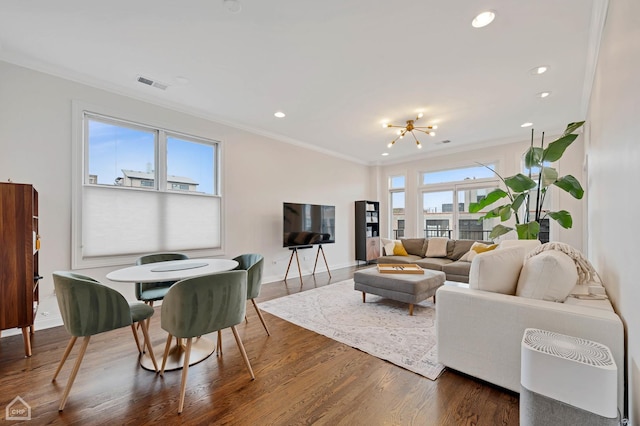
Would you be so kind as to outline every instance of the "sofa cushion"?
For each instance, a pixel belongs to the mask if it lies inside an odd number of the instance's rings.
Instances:
[[[540,253],[526,260],[524,264],[518,281],[516,293],[517,296],[556,302],[564,302],[576,284],[578,277],[575,262],[567,255],[559,251],[549,250]]]
[[[447,257],[455,261],[460,260],[461,257],[470,250],[475,241],[473,240],[452,240],[452,250],[448,253]]]
[[[415,255],[422,257],[426,256],[425,255],[426,249],[426,238],[406,238],[400,240],[402,243],[408,254]]]
[[[441,271],[444,264],[445,265],[454,262],[450,259],[446,258],[430,258],[426,257],[428,258],[423,258],[415,262],[417,264],[422,268],[436,270]]]
[[[469,275],[469,288],[512,295],[515,294],[519,276],[523,263],[523,254],[524,248],[520,247],[513,247],[500,250],[494,250],[476,255],[471,264]]]
[[[517,239],[515,240],[505,240],[500,242],[498,246],[499,249],[515,247],[524,247],[523,259],[527,254],[542,244],[539,240],[521,240]]]
[[[466,276],[468,277],[471,266],[471,262],[455,261],[450,263],[442,265],[442,271],[446,273],[448,280],[450,276]]]
[[[425,257],[432,258],[442,258],[447,257],[447,244],[450,240],[448,238],[440,237],[433,237],[435,238],[430,238],[426,250]]]

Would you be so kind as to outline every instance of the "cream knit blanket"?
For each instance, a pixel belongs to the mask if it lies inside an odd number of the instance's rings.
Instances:
[[[597,272],[590,262],[584,256],[580,251],[567,244],[559,242],[549,242],[541,245],[526,255],[526,259],[530,258],[545,251],[552,250],[557,250],[569,256],[575,262],[578,275],[578,284],[585,284],[596,281],[602,283]]]

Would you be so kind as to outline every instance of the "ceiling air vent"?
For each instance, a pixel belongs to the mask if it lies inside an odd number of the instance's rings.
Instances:
[[[168,86],[167,84],[156,81],[142,76],[137,76],[137,81],[143,84],[157,88],[162,90],[166,90]]]

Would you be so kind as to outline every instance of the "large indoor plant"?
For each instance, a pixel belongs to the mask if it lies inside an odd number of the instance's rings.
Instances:
[[[476,203],[470,203],[469,212],[476,213],[507,197],[508,202],[492,209],[483,215],[479,220],[494,218],[500,218],[501,222],[508,221],[513,215],[515,219],[515,228],[519,239],[537,239],[540,228],[540,221],[547,217],[555,220],[564,228],[572,228],[572,218],[570,213],[565,210],[553,211],[543,210],[544,201],[548,191],[552,185],[561,189],[578,199],[583,197],[584,191],[578,180],[574,176],[570,175],[559,177],[556,169],[547,165],[559,160],[569,145],[577,138],[578,134],[573,132],[583,126],[584,121],[568,124],[563,134],[544,149],[544,134],[543,132],[540,147],[533,146],[533,130],[531,138],[531,144],[525,155],[525,165],[528,171],[528,176],[521,173],[504,178],[494,170],[486,166],[496,174],[504,183],[506,190],[498,188]],[[498,223],[491,231],[490,238],[495,238],[515,229]],[[532,170],[539,171],[536,182],[532,177]]]

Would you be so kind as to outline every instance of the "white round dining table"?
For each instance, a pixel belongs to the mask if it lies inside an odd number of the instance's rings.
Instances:
[[[117,282],[147,283],[152,282],[170,282],[214,273],[227,271],[235,269],[239,265],[238,261],[226,259],[187,259],[181,260],[166,261],[133,266],[113,271],[106,275],[107,279]],[[216,343],[204,336],[193,339],[189,361],[189,365],[195,364],[209,357],[216,349]],[[175,344],[171,346],[166,357],[165,371],[177,370],[183,368],[185,352],[185,347],[181,339],[176,339]],[[140,365],[144,368],[151,371],[155,370],[150,356],[145,352],[140,359]],[[153,351],[156,356],[164,354],[166,344],[153,345]]]
[[[186,259],[184,260],[176,260],[138,265],[116,270],[111,272],[106,275],[107,279],[118,282],[138,282],[140,283],[177,281],[183,279],[219,272],[232,270],[238,266],[238,261],[227,259]]]

